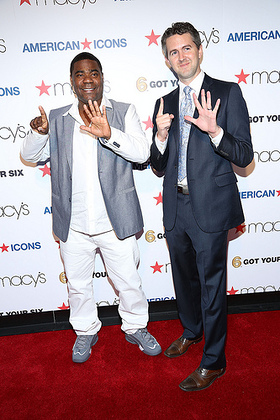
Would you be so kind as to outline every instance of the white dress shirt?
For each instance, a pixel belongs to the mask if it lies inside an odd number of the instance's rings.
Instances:
[[[76,231],[92,235],[102,233],[113,229],[112,228],[106,209],[98,177],[98,170],[97,153],[98,139],[94,136],[84,131],[80,130],[80,126],[84,124],[78,109],[76,100],[75,102],[65,115],[70,114],[75,120],[73,139],[73,156],[72,179],[72,203],[70,228]]]

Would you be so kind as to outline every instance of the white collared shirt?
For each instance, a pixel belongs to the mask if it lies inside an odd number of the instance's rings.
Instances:
[[[112,230],[112,226],[108,217],[102,193],[98,176],[97,148],[98,144],[98,139],[90,133],[80,130],[80,126],[84,124],[78,109],[78,101],[76,100],[65,115],[69,114],[75,121],[73,137],[73,156],[72,179],[72,207],[70,228],[76,231],[88,234],[97,234]]]
[[[196,77],[189,85],[192,89],[191,96],[193,113],[195,109],[195,107],[193,99],[193,94],[194,92],[198,98],[203,82],[204,78],[204,72],[201,70],[199,74]],[[178,82],[179,90],[179,98],[180,108],[181,106],[182,100],[184,99],[185,95],[184,91],[182,90],[187,86],[180,81]]]

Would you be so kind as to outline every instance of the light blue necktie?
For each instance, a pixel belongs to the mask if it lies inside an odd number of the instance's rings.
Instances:
[[[179,155],[178,176],[178,180],[181,181],[186,177],[186,163],[187,147],[189,135],[191,127],[191,123],[187,122],[184,118],[185,115],[193,116],[193,113],[191,95],[192,88],[188,86],[185,86],[184,89],[185,96],[182,101],[180,109],[180,138]]]

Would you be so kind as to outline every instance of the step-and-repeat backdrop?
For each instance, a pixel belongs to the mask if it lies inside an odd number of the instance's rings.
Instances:
[[[235,168],[238,177],[240,194],[246,217],[245,223],[229,232],[228,269],[228,295],[278,291],[280,284],[280,251],[279,246],[280,216],[279,212],[280,194],[279,168],[280,156],[279,136],[280,128],[279,88],[280,78],[280,4],[279,0],[238,0],[192,1],[182,0],[0,0],[0,7],[0,189],[0,316],[7,316],[16,314],[64,309],[68,307],[67,284],[59,251],[59,242],[52,235],[52,211],[50,197],[50,164],[36,167],[22,163],[19,155],[20,145],[30,129],[29,121],[38,114],[38,105],[42,105],[47,111],[72,102],[73,96],[69,82],[69,65],[73,57],[83,51],[91,52],[99,58],[103,64],[106,95],[110,98],[135,104],[146,135],[151,139],[152,127],[151,119],[156,99],[175,88],[177,81],[165,64],[160,45],[161,34],[175,21],[190,21],[200,32],[204,50],[202,67],[210,76],[238,83],[247,102],[251,121],[251,130],[255,155],[254,162],[245,169]],[[148,301],[157,301],[175,299],[171,270],[162,222],[162,178],[157,178],[149,168],[135,171],[135,178],[144,216],[145,226],[139,241],[141,256],[140,272]],[[118,300],[107,278],[102,259],[98,255],[93,277],[97,305],[117,304]]]

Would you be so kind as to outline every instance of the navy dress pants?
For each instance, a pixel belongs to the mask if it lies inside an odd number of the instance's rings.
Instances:
[[[183,336],[188,339],[198,338],[204,333],[205,342],[202,359],[200,366],[207,369],[214,370],[226,367],[225,348],[227,321],[226,278],[227,250],[227,238],[228,230],[216,233],[206,233],[199,228],[192,210],[189,196],[178,193],[177,204],[177,215],[175,227],[170,231],[165,231],[170,255],[173,279],[179,315],[181,321],[184,328]]]

